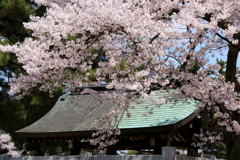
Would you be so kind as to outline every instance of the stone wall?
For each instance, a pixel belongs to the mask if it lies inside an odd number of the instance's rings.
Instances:
[[[219,160],[214,156],[208,155],[204,155],[204,157],[203,158],[197,157],[177,156],[176,155],[176,148],[172,147],[163,147],[162,150],[162,155],[92,155],[91,153],[87,152],[83,152],[78,156],[45,156],[25,157],[12,157],[6,154],[0,155],[0,160]]]

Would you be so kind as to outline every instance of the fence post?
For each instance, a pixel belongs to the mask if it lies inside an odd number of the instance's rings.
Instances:
[[[0,156],[0,160],[7,160],[11,157],[13,157],[11,155],[7,154],[1,154]]]
[[[162,160],[176,160],[176,148],[174,147],[169,147],[165,146],[167,147],[162,147]]]
[[[81,152],[80,155],[80,160],[90,160],[90,156],[93,155],[89,152]]]

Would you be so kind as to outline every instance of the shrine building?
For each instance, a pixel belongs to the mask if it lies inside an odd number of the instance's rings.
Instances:
[[[154,96],[150,96],[147,101],[137,100],[131,101],[130,105],[136,108],[128,110],[131,115],[129,119],[127,115],[123,115],[122,120],[119,125],[122,134],[116,137],[120,140],[116,144],[107,148],[107,154],[116,154],[116,150],[149,150],[156,154],[161,154],[161,146],[173,146],[179,148],[189,149],[193,140],[193,134],[199,132],[200,125],[196,118],[196,114],[195,110],[199,107],[196,101],[188,101],[182,97],[170,99],[165,104],[159,105],[153,102],[153,97],[162,98],[166,98],[169,93],[165,90],[158,90]],[[26,138],[26,142],[48,141],[52,140],[65,141],[68,143],[72,155],[78,155],[82,148],[93,149],[91,150],[97,149],[98,146],[90,145],[89,138],[92,138],[93,128],[95,127],[94,118],[102,117],[109,111],[116,107],[114,100],[99,101],[94,94],[79,94],[83,88],[76,88],[76,90],[72,92],[67,88],[62,91],[64,92],[50,111],[36,122],[24,128],[17,131],[18,136]],[[111,92],[104,87],[107,85],[101,85],[99,86],[89,86],[88,88],[92,89],[98,92]],[[147,112],[152,108],[153,113],[147,117],[142,115]]]

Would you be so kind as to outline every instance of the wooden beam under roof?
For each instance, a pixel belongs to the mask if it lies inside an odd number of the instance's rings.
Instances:
[[[182,136],[180,133],[178,134],[177,135],[177,136],[181,141],[186,142],[186,141]]]

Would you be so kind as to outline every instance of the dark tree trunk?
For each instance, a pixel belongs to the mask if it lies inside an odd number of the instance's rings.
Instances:
[[[240,136],[238,135],[236,135],[233,141],[233,143],[229,157],[229,160],[240,160],[240,146],[239,148],[240,142]]]
[[[238,81],[236,76],[237,72],[237,61],[238,57],[239,49],[240,48],[235,45],[229,45],[229,49],[227,58],[226,75],[226,82],[234,82],[235,84],[235,88],[236,92],[240,92],[240,85]],[[229,155],[228,155],[230,160],[240,160],[240,146],[239,148],[240,142],[240,135],[233,135],[234,138],[228,138],[228,143],[226,143],[227,151]],[[239,115],[239,113],[233,113],[237,121],[240,122]]]
[[[229,82],[234,82],[236,86],[235,87],[236,91],[239,92],[240,92],[240,85],[238,81],[237,82],[236,71],[237,67],[236,64],[237,66],[237,61],[238,57],[239,49],[236,45],[229,45],[229,49],[227,58],[226,75],[226,82],[231,81]]]

